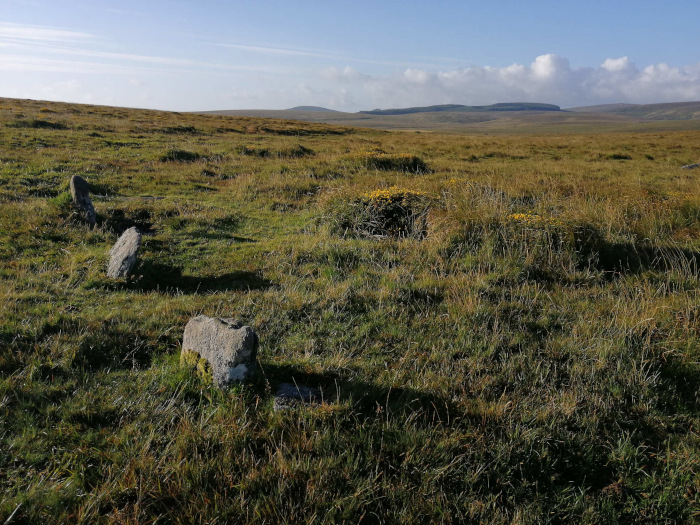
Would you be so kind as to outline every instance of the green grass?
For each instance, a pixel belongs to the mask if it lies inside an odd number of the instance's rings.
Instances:
[[[478,136],[382,132],[295,122],[0,99],[0,422],[0,523],[13,514],[12,523],[236,522],[247,523],[692,523],[700,521],[700,302],[700,185],[694,172],[679,167],[697,161],[697,131]],[[198,314],[237,318],[254,327],[260,338],[259,369],[252,383],[219,392],[179,363],[184,324]],[[132,279],[116,283],[105,278],[108,251],[121,232],[135,224],[144,231],[140,265]],[[323,389],[326,404],[279,414],[271,409],[278,384],[293,381]],[[371,229],[409,208],[391,197],[398,188],[420,205],[420,235],[395,235]],[[86,225],[67,200],[68,180],[77,173],[90,182],[98,227]],[[376,166],[356,162],[366,151],[382,151],[387,159],[417,158],[429,169],[407,169],[400,163]],[[24,126],[47,114],[65,127]]]

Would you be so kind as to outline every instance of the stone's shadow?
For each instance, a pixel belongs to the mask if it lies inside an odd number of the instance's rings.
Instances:
[[[115,232],[118,236],[131,227],[137,227],[142,234],[151,233],[153,224],[150,212],[146,210],[132,211],[115,208],[102,211],[97,217],[97,225],[103,228]]]
[[[215,241],[221,240],[228,241],[233,241],[239,243],[255,243],[259,241],[250,238],[233,235],[226,231],[200,231],[192,233],[192,237],[204,241],[210,240]]]
[[[188,294],[230,291],[263,290],[271,287],[273,283],[267,279],[254,272],[242,271],[231,272],[223,275],[198,277],[182,274],[182,269],[148,261],[143,261],[134,271],[135,278],[124,285],[142,291],[151,291],[178,292]]]
[[[393,421],[403,421],[412,427],[433,428],[437,427],[459,429],[487,436],[503,436],[521,423],[517,415],[493,415],[469,404],[458,404],[442,396],[409,388],[386,387],[332,373],[310,373],[297,366],[262,362],[251,386],[264,398],[274,396],[280,383],[289,383],[322,389],[324,401],[331,404],[349,402],[351,413],[338,416],[352,428],[370,428]],[[494,469],[502,473],[501,479],[487,473],[474,479],[474,483],[485,494],[512,494],[515,487],[539,486],[542,492],[556,493],[574,484],[598,492],[619,479],[619,472],[609,460],[610,450],[604,439],[583,447],[583,441],[571,436],[574,427],[563,426],[550,429],[551,434],[539,444],[543,449],[543,455],[532,454],[533,441],[526,436],[521,436],[513,443],[509,458],[502,457],[498,451],[502,443],[495,447],[493,454],[487,447],[478,451],[482,461],[493,463]],[[662,377],[668,380],[668,386],[680,395],[689,409],[696,409],[698,405],[697,382],[699,372],[677,365],[661,371]],[[663,449],[668,435],[654,430],[631,407],[613,420],[605,422],[603,432],[616,435],[628,425],[650,439],[653,447]],[[691,424],[689,418],[675,417],[676,431],[687,431]]]
[[[129,330],[123,327],[106,324],[101,328],[86,335],[72,350],[68,356],[71,368],[87,370],[125,370],[137,368],[146,368],[151,365],[153,357],[160,352],[158,343],[164,343],[165,339],[156,342],[146,333],[139,330]]]
[[[294,366],[265,363],[260,363],[253,385],[258,392],[274,396],[281,382],[321,389],[324,402],[333,403],[351,401],[354,416],[360,419],[375,419],[380,415],[396,417],[409,417],[422,419],[424,424],[434,425],[448,422],[460,413],[459,409],[446,398],[409,388],[386,387],[355,379],[347,379],[336,373],[311,373]]]
[[[257,242],[257,240],[245,237],[235,236],[229,236],[230,239],[237,242],[246,243],[253,243]]]
[[[659,376],[661,380],[658,390],[659,396],[667,406],[680,406],[682,411],[699,413],[700,407],[700,368],[692,364],[685,362],[681,359],[672,357],[665,359],[663,363],[659,368]]]

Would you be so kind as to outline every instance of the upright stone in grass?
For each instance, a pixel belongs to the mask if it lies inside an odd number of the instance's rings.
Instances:
[[[234,381],[243,381],[249,378],[255,366],[255,361],[258,345],[258,337],[252,328],[232,319],[223,319],[213,318],[201,315],[190,320],[185,327],[181,357],[181,363],[196,367],[198,372],[207,379],[212,380],[214,384],[221,388],[225,387]]]
[[[137,257],[141,242],[141,234],[136,227],[131,227],[122,234],[110,251],[110,257],[107,274],[111,278],[117,279],[127,277],[131,272],[137,261]]]
[[[74,205],[81,209],[85,213],[87,221],[93,226],[96,222],[96,214],[89,193],[89,186],[86,180],[77,175],[71,177],[69,186]]]

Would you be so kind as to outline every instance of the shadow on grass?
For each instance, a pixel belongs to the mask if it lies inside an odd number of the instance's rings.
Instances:
[[[649,270],[665,272],[676,270],[681,270],[691,275],[700,275],[700,268],[698,264],[700,260],[700,253],[682,248],[670,247],[637,246],[633,244],[610,243],[600,255],[598,266],[603,270],[621,274],[630,273],[637,273]]]
[[[688,363],[677,358],[669,358],[659,367],[659,374],[661,381],[659,389],[659,397],[672,412],[698,413],[700,406],[700,368],[695,364]]]
[[[670,245],[654,245],[645,241],[633,242],[611,242],[605,239],[602,234],[593,228],[583,227],[574,232],[574,241],[571,247],[576,267],[580,270],[592,269],[603,273],[608,280],[628,275],[640,274],[646,272],[666,273],[673,272],[692,278],[700,277],[700,252]],[[528,278],[541,282],[557,282],[568,278],[569,274],[555,265],[549,265],[545,262],[540,261],[528,267]]]
[[[267,395],[274,395],[280,383],[289,383],[318,388],[323,392],[324,403],[341,403],[350,401],[352,416],[352,426],[366,428],[379,425],[387,432],[386,425],[394,426],[398,420],[407,427],[459,428],[490,437],[494,446],[492,451],[488,447],[475,452],[475,457],[491,464],[491,471],[473,481],[478,491],[489,494],[509,495],[507,499],[512,503],[515,499],[532,497],[534,489],[555,493],[573,484],[596,492],[616,480],[616,472],[600,457],[607,457],[608,451],[599,443],[584,442],[576,436],[571,436],[568,430],[552,430],[552,435],[542,437],[541,443],[523,435],[513,438],[506,437],[519,422],[518,418],[511,420],[508,416],[498,417],[484,413],[477,409],[471,411],[457,405],[448,398],[410,388],[382,386],[356,379],[348,379],[334,373],[319,374],[307,372],[295,366],[264,363],[257,375],[253,387],[259,392],[264,392],[269,384]],[[534,445],[546,449],[547,462],[531,452]],[[499,447],[508,451],[503,456],[498,452]]]
[[[215,276],[204,276],[200,277],[187,275],[183,275],[180,268],[152,262],[143,261],[134,274],[139,277],[121,286],[144,291],[154,291],[175,292],[187,294],[233,291],[262,290],[267,289],[272,286],[272,282],[255,272],[237,271]]]
[[[375,419],[390,414],[394,417],[419,417],[426,424],[447,423],[459,413],[457,407],[447,399],[436,395],[409,388],[380,386],[372,383],[356,379],[347,379],[336,373],[327,373],[321,374],[308,372],[296,366],[264,363],[260,367],[253,386],[262,393],[269,384],[273,396],[281,383],[289,383],[321,389],[324,402],[334,403],[351,401],[354,415],[362,419]]]
[[[154,356],[162,352],[163,348],[140,330],[130,329],[116,325],[106,324],[98,330],[93,330],[84,336],[66,357],[71,368],[90,371],[107,369],[112,370],[146,368],[150,365]]]
[[[674,246],[656,246],[643,243],[631,243],[610,242],[604,239],[601,233],[590,227],[581,229],[576,236],[576,251],[595,268],[614,275],[640,273],[648,270],[665,272],[678,270],[690,275],[696,276],[700,274],[700,252],[689,250]]]
[[[152,225],[153,225],[150,212],[146,210],[132,211],[116,208],[104,210],[103,214],[97,216],[97,224],[101,227],[114,232],[118,235],[123,234],[127,229],[136,226],[142,234],[151,232]]]
[[[192,232],[191,236],[199,241],[217,241],[222,240],[227,241],[231,241],[239,243],[254,243],[259,242],[254,239],[233,235],[228,231],[223,230],[221,231],[200,231]]]

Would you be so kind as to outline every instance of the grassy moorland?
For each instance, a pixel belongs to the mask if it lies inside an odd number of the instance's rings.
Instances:
[[[473,136],[371,131],[286,121],[171,113],[0,99],[0,522],[23,523],[700,523],[700,173],[679,167],[700,160],[697,131],[598,134]],[[259,370],[252,384],[218,392],[179,364],[180,341],[186,320],[200,313],[242,319],[260,334]],[[140,267],[133,278],[120,283],[105,278],[107,252],[122,231],[134,224],[145,232]],[[324,389],[324,405],[277,414],[271,406],[278,383],[292,381]],[[92,230],[65,198],[70,175],[88,179],[99,220]]]

